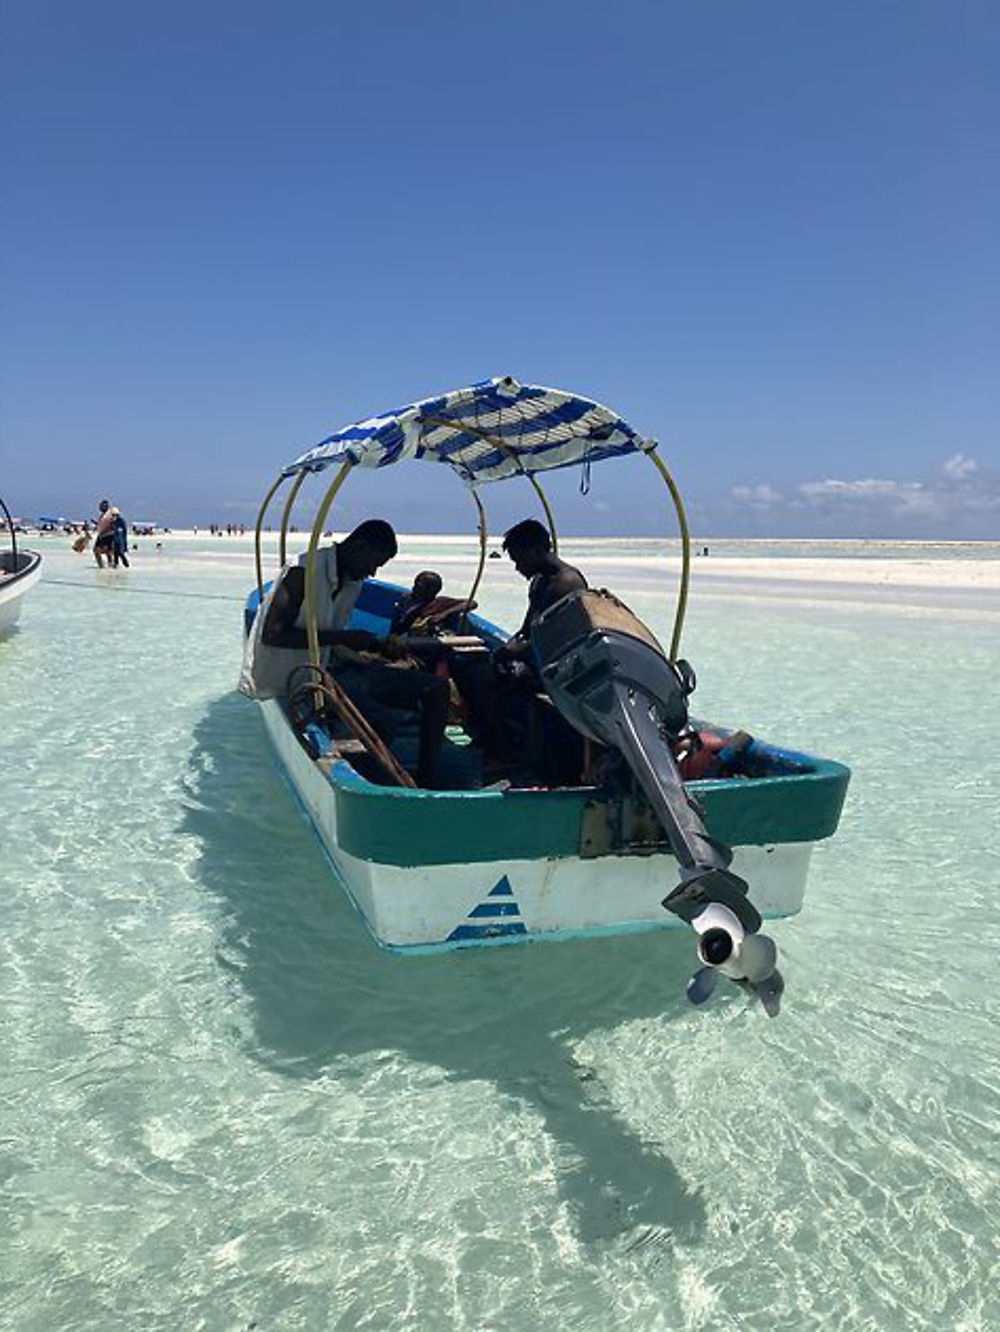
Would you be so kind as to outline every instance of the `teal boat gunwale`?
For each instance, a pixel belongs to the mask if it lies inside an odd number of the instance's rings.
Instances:
[[[338,840],[343,850],[359,859],[406,867],[459,862],[480,863],[511,859],[557,858],[579,856],[583,813],[600,795],[594,787],[495,791],[429,791],[372,785],[341,759],[330,765],[327,776],[337,792]],[[836,761],[796,754],[811,770],[794,774],[696,781],[688,787],[704,807],[708,831],[733,846],[818,841],[835,833],[851,773]],[[761,752],[787,753],[762,744]]]

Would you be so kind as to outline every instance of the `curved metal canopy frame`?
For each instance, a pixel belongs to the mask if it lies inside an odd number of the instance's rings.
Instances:
[[[526,476],[536,493],[544,511],[551,538],[553,554],[558,555],[558,537],[553,513],[543,489],[534,473],[526,472]]]
[[[533,488],[544,511],[552,542],[553,553],[558,553],[558,537],[552,510],[540,483],[534,473],[524,468],[520,456],[501,439],[479,427],[463,422],[462,429],[467,433],[475,435],[491,445],[499,452],[515,461],[519,474],[525,476]],[[427,416],[423,419],[425,424],[432,427],[439,426],[454,427],[455,422],[445,418]]]
[[[6,519],[6,524],[10,534],[12,550],[12,568],[15,574],[18,570],[17,545],[17,538],[14,523],[9,510],[4,500],[0,497],[0,507]]]
[[[307,555],[305,582],[306,629],[311,661],[317,668],[321,662],[316,613],[316,550],[333,501],[355,464],[349,460],[342,463],[319,508],[311,532]],[[669,656],[671,661],[677,660],[686,612],[690,580],[690,533],[682,500],[674,478],[654,447],[646,452],[668,488],[680,529],[682,564]],[[485,509],[474,483],[467,486],[477,509],[479,544],[479,558],[476,573],[467,600],[471,603],[479,589],[485,568],[488,534]],[[259,512],[255,535],[255,550],[258,592],[263,599],[263,579],[261,553],[261,533],[264,517],[271,500],[286,477],[283,473],[269,489]],[[296,496],[308,472],[304,468],[296,478],[283,510],[279,550],[284,565],[288,522]],[[553,513],[540,484],[532,473],[521,468],[521,473],[530,481],[544,509],[553,542],[553,549],[557,551],[557,537]],[[507,452],[502,443],[483,431],[472,428],[475,433]],[[433,418],[428,418],[428,424],[446,424]],[[463,629],[468,615],[468,608],[463,615]]]
[[[306,629],[311,663],[318,669],[320,665],[320,652],[316,608],[316,552],[326,519],[334,499],[355,464],[346,460],[338,470],[322,501],[314,522],[308,547],[305,577],[305,598]]]
[[[682,548],[682,566],[674,624],[669,655],[671,661],[677,661],[686,610],[690,577],[690,536],[685,512],[678,488],[670,472],[654,448],[647,454],[660,473],[671,495],[680,528]]]
[[[474,486],[470,486],[469,490],[477,509],[478,521],[479,555],[476,573],[467,598],[467,604],[461,618],[461,632],[465,630],[475,597],[480,585],[484,571],[487,553],[488,529],[485,508]]]
[[[259,600],[263,602],[263,578],[261,540],[261,536],[264,518],[267,510],[273,497],[285,480],[285,476],[283,472],[268,490],[261,505],[258,515],[255,530],[255,563]]]
[[[279,567],[284,567],[287,555],[287,536],[290,519],[295,500],[308,473],[302,470],[297,476],[292,486],[283,510],[279,540]]]

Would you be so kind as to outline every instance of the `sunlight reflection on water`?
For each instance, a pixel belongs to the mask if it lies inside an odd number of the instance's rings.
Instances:
[[[1000,1082],[996,970],[1000,723],[990,697],[998,642],[996,623],[768,605],[744,598],[695,600],[686,650],[699,671],[698,712],[852,764],[855,773],[840,836],[817,852],[803,915],[776,928],[790,985],[785,1011],[774,1023],[729,994],[701,1013],[681,995],[692,951],[682,935],[399,960],[378,952],[356,919],[275,766],[254,706],[235,695],[242,596],[253,575],[248,553],[201,543],[175,551],[140,550],[130,575],[100,575],[54,542],[17,634],[0,645],[6,766],[0,987],[5,1060],[0,1148],[9,1215],[0,1309],[8,1327],[713,1327],[990,1327],[1000,1319],[988,1240],[995,1231]],[[503,623],[519,618],[524,584],[493,566],[482,610]],[[665,633],[669,595],[619,580],[614,587]],[[427,546],[398,565],[400,578],[435,560]]]

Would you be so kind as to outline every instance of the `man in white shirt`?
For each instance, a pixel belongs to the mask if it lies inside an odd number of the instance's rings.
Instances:
[[[385,741],[391,741],[400,712],[416,711],[420,718],[420,747],[417,778],[419,786],[432,786],[433,771],[442,746],[449,701],[448,681],[421,670],[394,668],[379,660],[359,661],[358,652],[388,658],[385,641],[365,630],[347,628],[363,582],[397,554],[397,541],[391,525],[373,518],[362,523],[341,542],[317,550],[317,597],[316,616],[322,662]],[[241,688],[258,698],[284,695],[291,671],[310,660],[305,615],[305,557],[284,570],[261,612],[262,622],[254,625],[248,645]]]

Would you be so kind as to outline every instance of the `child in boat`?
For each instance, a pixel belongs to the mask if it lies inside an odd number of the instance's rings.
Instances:
[[[441,590],[443,583],[440,575],[433,571],[421,571],[414,579],[411,590],[401,598],[392,617],[391,634],[401,634],[410,631],[415,621],[419,619],[438,596]]]
[[[460,618],[465,612],[474,608],[474,603],[468,600],[441,596],[442,580],[440,575],[433,571],[423,571],[416,576],[410,592],[401,597],[392,618],[390,633],[394,635],[412,634],[427,635],[457,627]]]

